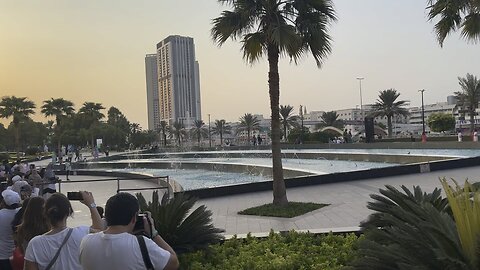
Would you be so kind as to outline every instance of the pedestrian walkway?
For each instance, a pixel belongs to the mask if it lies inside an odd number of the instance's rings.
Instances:
[[[439,177],[453,178],[462,183],[467,177],[471,183],[479,180],[480,166],[475,167],[402,176],[396,176],[367,180],[338,183],[294,188],[288,188],[287,193],[289,201],[325,203],[331,205],[295,218],[281,218],[238,215],[237,212],[247,208],[272,202],[272,192],[259,192],[230,196],[199,200],[198,204],[205,204],[213,213],[213,222],[216,227],[223,228],[227,237],[235,234],[240,235],[248,233],[268,233],[271,228],[275,231],[296,230],[323,231],[350,231],[358,227],[361,221],[366,219],[371,212],[367,207],[367,202],[372,201],[368,195],[375,193],[386,185],[391,185],[397,187],[404,185],[410,188],[414,185],[419,185],[425,191],[431,192],[436,187],[441,187]]]

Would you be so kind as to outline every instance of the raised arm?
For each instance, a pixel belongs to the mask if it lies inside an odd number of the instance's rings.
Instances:
[[[83,191],[81,191],[83,199],[81,203],[85,204],[89,209],[90,210],[92,222],[91,229],[98,231],[101,231],[103,228],[103,222],[97,209],[95,203],[94,198],[91,192]]]

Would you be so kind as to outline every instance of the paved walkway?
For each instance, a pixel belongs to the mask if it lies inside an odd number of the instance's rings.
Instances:
[[[350,230],[358,227],[360,222],[368,217],[371,212],[366,206],[368,201],[371,201],[369,194],[378,193],[378,189],[388,185],[398,187],[404,185],[410,188],[414,185],[420,185],[424,191],[430,192],[436,187],[441,187],[439,177],[453,178],[462,183],[467,177],[472,182],[479,181],[480,173],[480,166],[469,168],[441,171],[412,175],[389,177],[367,180],[338,183],[287,189],[288,200],[295,201],[326,203],[331,205],[295,218],[279,218],[238,215],[237,212],[246,208],[272,202],[272,192],[260,192],[200,200],[198,204],[205,204],[213,213],[213,221],[215,226],[226,230],[226,237],[235,234],[241,235],[249,232],[256,233],[267,233],[272,229],[276,231],[293,230],[326,231],[335,231]]]

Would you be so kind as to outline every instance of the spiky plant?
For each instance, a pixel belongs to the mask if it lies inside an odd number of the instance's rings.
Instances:
[[[354,269],[449,269],[479,269],[478,263],[473,262],[467,253],[462,249],[461,238],[457,232],[457,225],[451,213],[450,206],[446,199],[441,197],[440,189],[436,189],[431,193],[425,193],[418,187],[414,187],[414,192],[410,192],[406,187],[402,186],[404,193],[388,185],[386,190],[379,190],[382,195],[370,195],[374,202],[368,203],[368,208],[375,211],[361,226],[366,236],[359,244],[359,253],[357,258],[352,264]]]
[[[158,191],[152,193],[152,200],[148,203],[141,193],[136,194],[140,207],[141,211],[150,211],[155,222],[155,227],[166,242],[169,243],[176,252],[186,252],[204,248],[211,244],[217,243],[223,240],[223,229],[215,228],[212,222],[212,212],[202,205],[192,210],[198,199],[183,193],[177,193],[173,199],[168,200],[165,194],[160,202]]]

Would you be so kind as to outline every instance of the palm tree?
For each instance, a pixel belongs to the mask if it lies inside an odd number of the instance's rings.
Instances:
[[[214,127],[213,126],[212,131],[214,134],[218,134],[220,137],[220,145],[223,145],[223,134],[230,134],[231,132],[231,126],[227,124],[225,120],[223,119],[219,120],[215,120]]]
[[[165,147],[167,144],[167,134],[169,127],[168,128],[168,123],[165,121],[161,121],[160,124],[160,131],[162,134],[163,142]]]
[[[41,108],[41,112],[47,117],[51,116],[55,116],[56,123],[55,130],[55,134],[57,138],[57,149],[60,149],[61,145],[61,139],[62,135],[61,126],[61,119],[66,116],[70,116],[74,114],[74,107],[73,109],[74,104],[70,101],[62,98],[58,98],[56,99],[52,98],[49,100],[45,100]]]
[[[186,131],[184,126],[183,123],[176,121],[171,125],[170,133],[169,131],[171,137],[177,140],[178,144],[178,146],[181,146],[181,142],[182,140],[186,135]]]
[[[230,38],[234,40],[241,39],[244,59],[251,64],[263,57],[267,55],[269,66],[268,78],[271,115],[272,155],[273,169],[273,203],[277,205],[284,205],[288,203],[283,175],[281,156],[280,139],[281,135],[279,109],[279,101],[280,93],[278,65],[280,55],[287,55],[296,62],[310,50],[319,68],[331,49],[330,43],[331,39],[327,32],[328,25],[337,18],[331,0],[217,0],[221,3],[234,7],[232,11],[223,11],[220,17],[214,19],[211,32],[213,40],[220,46]]]
[[[34,109],[36,108],[34,102],[29,100],[25,97],[20,98],[13,96],[4,96],[0,101],[0,118],[6,118],[13,117],[12,121],[15,132],[14,134],[15,138],[15,143],[17,155],[18,159],[20,156],[20,137],[19,126],[21,122],[30,117],[30,115],[35,113]]]
[[[247,131],[247,139],[249,146],[250,144],[250,136],[252,131],[257,130],[258,130],[260,126],[260,122],[257,117],[249,113],[246,113],[245,115],[240,118],[239,131]]]
[[[208,135],[208,131],[205,127],[205,123],[201,120],[194,120],[194,126],[191,130],[191,132],[192,136],[197,137],[198,146],[200,147],[200,142],[202,137],[207,137]]]
[[[388,89],[379,92],[379,97],[376,102],[372,107],[374,117],[378,117],[378,116],[382,117],[387,116],[388,137],[392,137],[392,117],[397,115],[408,116],[409,114],[408,110],[404,106],[408,105],[408,101],[400,100],[401,101],[396,101],[401,94],[394,89]]]
[[[321,117],[321,123],[317,124],[316,128],[319,129],[321,128],[330,126],[335,127],[341,129],[344,127],[344,123],[342,120],[338,119],[339,116],[336,111],[330,111],[328,112],[324,112]]]
[[[457,104],[462,110],[464,112],[468,112],[470,117],[470,130],[473,135],[475,127],[475,120],[476,110],[480,101],[480,80],[475,76],[467,73],[466,78],[458,77],[459,83],[462,89],[462,91],[455,92],[456,97],[458,101]]]
[[[297,121],[299,117],[292,115],[293,111],[293,107],[289,105],[283,106],[285,105],[280,105],[280,111],[279,111],[281,119],[281,123],[283,127],[283,135],[286,142],[287,136],[287,132],[291,126],[292,127],[296,126],[298,125]]]
[[[429,6],[426,8],[429,9],[428,18],[431,21],[437,18],[439,18],[438,22],[434,26],[438,41],[441,47],[443,46],[444,40],[450,33],[461,29],[461,35],[466,39],[475,43],[480,42],[480,1],[476,0],[429,0]]]
[[[90,124],[89,125],[89,130],[91,138],[92,148],[93,150],[94,145],[94,141],[96,126],[98,126],[100,120],[104,118],[104,114],[100,112],[102,110],[106,108],[104,107],[103,107],[101,103],[88,102],[84,102],[82,106],[79,110],[79,113],[85,116]]]

